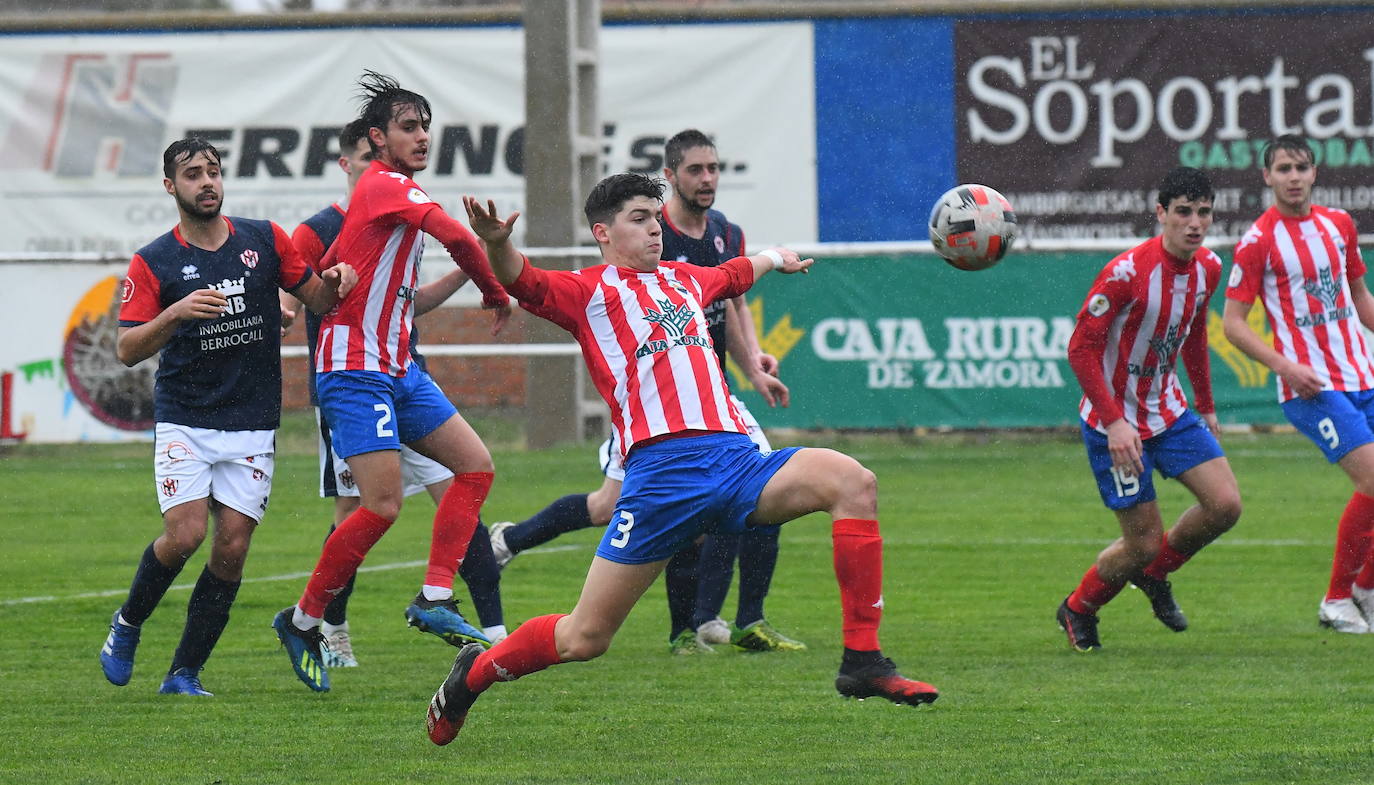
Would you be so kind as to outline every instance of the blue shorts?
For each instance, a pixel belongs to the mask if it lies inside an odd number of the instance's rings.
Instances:
[[[1313,399],[1295,398],[1282,403],[1281,408],[1290,422],[1320,448],[1329,462],[1335,463],[1355,448],[1374,441],[1374,391],[1322,391]]]
[[[597,556],[622,564],[642,564],[667,559],[705,532],[726,534],[746,531],[746,519],[754,512],[761,490],[799,448],[793,447],[762,453],[747,434],[722,433],[672,439],[633,449],[627,459],[625,481],[614,513],[597,550]]]
[[[394,377],[380,372],[351,370],[326,372],[317,375],[317,388],[321,411],[330,426],[335,454],[344,459],[357,455],[386,449],[399,450],[401,444],[415,441],[429,434],[458,412],[427,373],[417,365],[411,364],[405,377]]]
[[[1164,478],[1176,477],[1194,467],[1224,455],[1220,445],[1199,416],[1190,409],[1162,433],[1143,441],[1141,461],[1145,470],[1138,476],[1122,477],[1114,470],[1106,436],[1084,423],[1080,423],[1090,465],[1104,503],[1111,510],[1121,510],[1155,500],[1156,494],[1152,479],[1153,470],[1157,468]]]

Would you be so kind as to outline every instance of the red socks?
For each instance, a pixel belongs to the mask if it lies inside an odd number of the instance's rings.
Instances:
[[[326,606],[348,583],[372,546],[377,542],[393,523],[365,508],[361,507],[343,521],[326,540],[319,560],[299,603],[300,609],[309,616],[323,617]]]
[[[1358,573],[1362,587],[1374,584],[1374,574],[1367,574],[1372,570],[1366,563],[1370,553],[1371,533],[1374,528],[1374,498],[1358,493],[1353,494],[1339,522],[1330,583],[1326,597],[1327,601],[1351,598],[1351,587]]]
[[[1079,586],[1069,597],[1067,602],[1070,609],[1077,613],[1094,615],[1099,608],[1107,603],[1121,591],[1125,584],[1112,585],[1105,582],[1099,577],[1095,564],[1085,574]]]
[[[1191,558],[1193,554],[1184,554],[1174,549],[1170,544],[1166,533],[1162,538],[1160,551],[1152,562],[1144,570],[1145,575],[1162,581],[1170,573],[1178,569]]]
[[[882,612],[882,543],[877,520],[851,519],[835,519],[832,530],[834,568],[839,585],[842,610],[843,643],[845,648],[860,651],[876,651],[880,649],[877,634]]]
[[[469,472],[454,476],[453,482],[438,503],[433,525],[430,556],[424,584],[439,587],[452,587],[455,574],[465,555],[478,521],[479,512],[495,477],[492,472]]]
[[[512,681],[525,675],[539,671],[560,662],[554,633],[557,621],[568,614],[552,614],[528,620],[517,628],[505,639],[478,657],[467,674],[466,684],[475,694],[484,691],[497,681]]]

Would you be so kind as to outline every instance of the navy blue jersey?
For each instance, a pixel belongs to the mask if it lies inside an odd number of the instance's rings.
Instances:
[[[217,319],[184,319],[162,350],[155,385],[155,421],[222,430],[268,430],[279,426],[281,399],[279,287],[294,291],[313,275],[282,229],[269,221],[225,217],[231,233],[219,249],[211,252],[186,243],[177,227],[140,249],[133,257],[123,288],[120,327],[132,327],[152,321],[159,313],[198,289],[213,288],[228,297],[226,312]]]
[[[707,229],[701,238],[693,238],[683,233],[672,224],[666,210],[661,213],[662,241],[661,259],[689,263],[700,266],[714,267],[733,258],[743,255],[744,238],[742,229],[728,221],[721,212],[710,208],[707,212]],[[725,311],[727,300],[717,300],[705,305],[704,311],[710,335],[722,369],[726,367]]]
[[[341,231],[346,210],[337,204],[332,204],[302,222],[292,235],[292,241],[310,266],[315,269]],[[316,384],[316,353],[322,317],[305,308],[306,338],[309,356],[308,386],[310,401],[313,406],[319,406]],[[422,370],[427,370],[424,357],[415,348],[419,345],[418,330],[412,326],[409,350],[413,362],[417,362]]]

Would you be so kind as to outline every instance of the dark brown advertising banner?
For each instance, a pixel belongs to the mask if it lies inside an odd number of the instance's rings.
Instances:
[[[1143,237],[1154,233],[1154,186],[1173,165],[1190,165],[1207,170],[1217,188],[1215,236],[1238,237],[1271,201],[1258,168],[1264,141],[1280,133],[1304,134],[1317,149],[1319,166],[1315,202],[1349,210],[1364,233],[1374,232],[1374,78],[1374,11],[1197,16],[1140,16],[1106,19],[980,20],[955,23],[958,179],[991,185],[1012,200],[1027,238]]]

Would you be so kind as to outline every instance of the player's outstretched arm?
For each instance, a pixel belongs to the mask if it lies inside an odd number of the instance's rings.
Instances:
[[[493,272],[502,285],[508,286],[518,278],[524,267],[524,258],[510,241],[511,231],[520,214],[516,211],[504,219],[498,217],[493,200],[488,200],[484,207],[475,197],[463,196],[463,202],[473,231],[484,243]]]
[[[207,288],[194,291],[162,311],[152,320],[135,326],[119,328],[116,344],[116,354],[119,361],[129,368],[154,355],[166,345],[182,322],[190,319],[207,320],[221,317],[228,302],[227,297],[216,290]]]
[[[758,254],[748,257],[754,269],[755,282],[764,274],[770,271],[776,271],[788,274],[800,272],[805,273],[814,263],[814,259],[810,258],[803,259],[794,251],[784,248],[771,248],[763,251]]]

